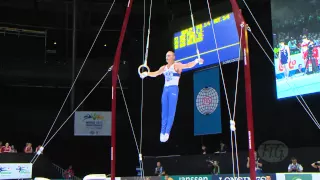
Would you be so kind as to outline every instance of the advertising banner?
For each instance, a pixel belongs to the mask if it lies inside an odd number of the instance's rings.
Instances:
[[[277,180],[320,180],[320,174],[318,173],[278,173],[276,174]]]
[[[219,175],[213,175],[213,176],[212,180],[251,180],[250,175],[251,174],[240,174],[239,179],[236,173],[234,178],[233,174],[221,174]],[[277,179],[275,174],[260,174],[256,176],[256,180],[275,180]]]
[[[122,177],[121,180],[161,180],[161,177],[159,176],[145,176],[144,179],[140,176],[135,176],[137,177]]]
[[[212,175],[180,175],[182,176],[176,175],[178,176],[169,176],[168,180],[212,180]],[[165,180],[165,177],[162,176],[161,180]]]
[[[0,164],[0,179],[28,179],[32,178],[32,163],[8,163],[4,164]]]
[[[222,132],[221,119],[220,95],[220,73],[219,68],[212,68],[205,70],[199,71],[194,73],[194,131],[194,135],[197,136],[201,135],[218,134]]]
[[[82,179],[85,180],[111,180],[111,177],[107,177],[106,174],[91,174],[86,176]],[[115,177],[115,180],[121,180],[121,177]]]
[[[77,136],[111,136],[111,112],[102,112],[97,111],[93,112],[83,111],[77,111],[76,113],[75,111],[74,128],[74,135]]]

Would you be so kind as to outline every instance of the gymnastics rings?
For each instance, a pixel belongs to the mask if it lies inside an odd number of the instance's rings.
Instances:
[[[142,68],[146,68],[147,69],[147,73],[151,72],[150,71],[150,69],[146,63],[143,64],[138,67],[138,74],[141,76],[143,76],[143,72],[141,72]]]

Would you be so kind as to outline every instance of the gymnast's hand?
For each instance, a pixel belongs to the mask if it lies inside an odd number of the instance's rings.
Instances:
[[[196,61],[197,62],[200,64],[203,64],[204,60],[201,58],[197,58]]]
[[[144,72],[140,74],[140,78],[143,79],[148,76],[148,72]]]

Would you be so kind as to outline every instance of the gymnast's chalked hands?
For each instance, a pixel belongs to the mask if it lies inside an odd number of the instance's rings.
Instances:
[[[202,64],[203,64],[204,60],[201,58],[197,58],[196,61],[197,63]]]
[[[143,79],[148,76],[148,72],[144,72],[140,74],[140,78]]]
[[[203,64],[204,62],[204,61],[201,57],[199,60],[199,64]]]

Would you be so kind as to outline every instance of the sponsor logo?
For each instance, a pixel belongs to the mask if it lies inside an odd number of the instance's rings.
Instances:
[[[206,87],[202,89],[201,89],[196,98],[196,106],[199,112],[204,115],[209,115],[213,113],[216,109],[218,107],[219,101],[219,96],[217,92],[214,88],[210,87]]]
[[[188,176],[169,176],[168,180],[212,180],[212,176],[210,175],[197,175],[191,176],[192,175]],[[163,176],[162,175],[161,180],[165,180],[165,177]]]
[[[0,175],[10,175],[13,173],[9,170],[12,170],[8,167],[6,167],[0,166]]]
[[[104,118],[105,117],[96,113],[89,113],[85,115],[84,114],[83,120],[103,120]]]
[[[241,174],[238,178],[236,174],[235,178],[232,174],[228,174],[226,175],[213,175],[213,179],[211,180],[251,180],[250,175],[251,174]],[[275,180],[276,178],[274,174],[270,175],[262,175],[256,176],[256,180]]]
[[[179,177],[179,180],[209,180],[208,177],[198,177],[194,176],[196,177]]]
[[[251,180],[251,178],[249,177],[219,177],[219,180]],[[262,176],[263,177],[256,177],[256,180],[269,180],[267,178]]]
[[[283,161],[288,155],[288,148],[283,142],[276,140],[268,140],[261,144],[258,149],[258,153],[259,157],[265,161],[273,163]]]
[[[15,169],[21,174],[30,174],[31,173],[29,169],[29,167],[23,166],[17,166],[19,167]]]

